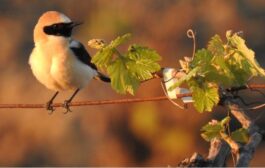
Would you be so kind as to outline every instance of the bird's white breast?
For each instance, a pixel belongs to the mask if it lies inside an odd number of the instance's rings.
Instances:
[[[44,85],[48,88],[54,90],[67,90],[81,88],[88,84],[88,82],[98,73],[87,65],[78,60],[74,54],[69,47],[69,40],[62,37],[51,37],[47,42],[34,45],[36,45],[30,57],[29,63],[30,63],[32,71],[36,78]]]

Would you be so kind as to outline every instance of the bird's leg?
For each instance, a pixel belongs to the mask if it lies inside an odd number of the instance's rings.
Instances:
[[[59,91],[57,91],[53,96],[46,104],[46,109],[49,110],[49,114],[52,114],[54,110],[53,106],[52,105],[53,101],[56,97],[58,95]]]
[[[65,114],[69,112],[72,112],[69,106],[69,105],[75,96],[79,91],[81,89],[78,88],[69,99],[64,101],[64,105],[63,105],[65,109],[66,107],[66,111],[63,113]]]

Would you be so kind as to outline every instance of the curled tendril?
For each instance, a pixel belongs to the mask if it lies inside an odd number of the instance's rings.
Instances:
[[[187,37],[192,39],[193,41],[193,48],[192,61],[193,59],[195,54],[196,44],[196,37],[194,31],[192,29],[188,29],[190,30],[187,30]]]

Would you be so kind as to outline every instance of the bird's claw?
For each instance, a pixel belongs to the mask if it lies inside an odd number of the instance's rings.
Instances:
[[[52,107],[52,103],[54,102],[50,101],[46,103],[46,110],[48,110],[48,114],[51,115],[55,110],[53,106]]]
[[[67,100],[65,100],[63,106],[66,110],[64,113],[65,114],[69,113],[67,112],[72,112],[70,108],[70,105],[69,105],[71,101]]]

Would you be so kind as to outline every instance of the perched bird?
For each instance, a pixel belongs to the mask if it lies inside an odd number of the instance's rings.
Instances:
[[[64,102],[64,107],[66,108],[66,112],[70,111],[69,104],[80,89],[87,85],[91,79],[99,79],[105,82],[110,82],[110,79],[98,71],[96,66],[91,62],[91,58],[85,48],[80,42],[71,38],[73,28],[81,24],[72,21],[65,15],[56,11],[47,11],[39,19],[34,29],[34,40],[35,46],[29,58],[29,63],[32,71],[37,80],[49,89],[56,91],[52,98],[47,103],[47,110],[54,111],[52,105],[53,101],[60,91],[69,90],[75,90],[72,96]]]

